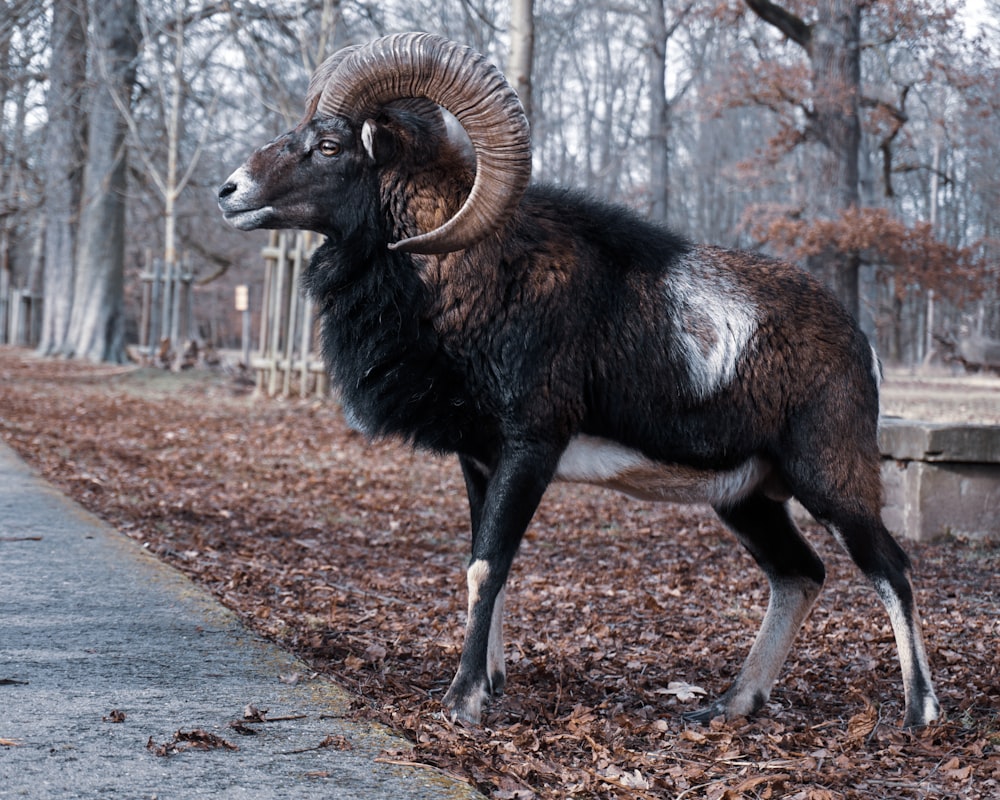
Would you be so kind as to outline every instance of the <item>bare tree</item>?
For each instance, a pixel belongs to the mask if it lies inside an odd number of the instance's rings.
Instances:
[[[812,75],[811,102],[801,106],[808,120],[807,135],[822,143],[830,154],[834,207],[839,211],[859,205],[859,152],[861,141],[860,110],[861,88],[861,7],[858,0],[817,0],[815,19],[809,23],[769,0],[744,0],[751,10],[803,49],[809,59]],[[859,289],[860,258],[855,254],[826,253],[817,258],[819,271],[847,308],[858,318],[860,310]]]
[[[667,79],[669,42],[691,13],[695,3],[689,1],[675,11],[671,19],[667,14],[667,0],[649,0],[648,25],[650,39],[647,52],[647,67],[650,77],[649,153],[650,217],[665,222],[668,216],[670,192],[670,182],[671,112],[673,107],[683,96],[691,85],[690,78],[680,83],[672,95],[668,93]]]
[[[46,100],[47,110],[45,176],[45,260],[42,328],[38,349],[43,355],[62,352],[65,345],[74,301],[77,229],[83,174],[86,117],[82,108],[86,75],[87,0],[53,0],[49,84]]]
[[[296,123],[309,74],[320,60],[341,47],[389,32],[429,27],[479,50],[503,67],[529,106],[537,178],[578,186],[639,208],[697,237],[736,246],[763,245],[792,258],[813,258],[854,308],[855,251],[870,259],[861,272],[866,309],[873,307],[873,281],[891,282],[916,298],[930,285],[913,270],[879,262],[843,233],[863,227],[851,213],[885,212],[875,221],[896,219],[912,230],[933,215],[937,235],[954,246],[970,246],[999,229],[993,164],[996,160],[995,56],[966,57],[942,37],[954,0],[817,0],[728,0],[707,4],[678,0],[618,0],[614,3],[513,0],[245,0],[137,0],[144,37],[135,90],[103,94],[96,19],[91,19],[90,93],[81,94],[86,13],[119,8],[118,0],[10,0],[0,21],[0,67],[0,284],[22,285],[41,223],[52,226],[45,248],[46,352],[86,352],[65,337],[72,307],[97,285],[75,272],[74,256],[98,251],[72,238],[81,220],[96,213],[96,196],[112,186],[111,157],[102,172],[91,168],[87,193],[81,199],[83,118],[101,96],[119,101],[105,121],[128,111],[129,136],[127,263],[138,263],[146,248],[175,256],[183,249],[212,276],[230,270],[220,283],[253,282],[257,243],[231,237],[216,224],[210,188],[230,170],[232,147]],[[59,37],[74,9],[76,39],[53,49],[48,122],[38,125],[51,36]],[[60,106],[77,114],[77,139],[68,138]],[[41,193],[34,184],[45,183],[46,213],[36,213]],[[73,87],[77,100],[60,103],[62,87]],[[92,120],[95,141],[110,141]],[[75,175],[77,199],[64,190]]]
[[[507,69],[508,79],[520,98],[530,124],[533,116],[532,99],[532,76],[535,34],[534,27],[534,0],[511,0],[510,53]]]
[[[146,175],[163,200],[164,259],[167,264],[177,263],[177,201],[194,175],[200,161],[221,86],[217,85],[211,97],[206,102],[207,109],[192,149],[185,159],[181,152],[184,139],[189,127],[185,123],[192,94],[189,72],[196,72],[196,68],[189,68],[186,62],[189,58],[187,36],[189,26],[211,15],[204,8],[198,20],[190,17],[185,0],[176,0],[172,14],[159,31],[171,41],[172,57],[160,59],[153,78],[166,140],[165,164],[159,161],[155,141],[151,143],[144,137],[134,116],[127,96],[116,92],[111,96],[131,135],[132,148],[142,161]],[[154,33],[148,9],[142,7],[136,18],[144,38],[151,39]],[[202,47],[202,53],[211,52],[226,35],[222,33],[214,36],[212,42]],[[224,10],[225,6],[219,6],[217,12]],[[188,162],[182,166],[182,159]]]
[[[72,312],[68,334],[62,348],[64,354],[99,361],[120,362],[124,360],[124,247],[126,157],[125,146],[126,124],[118,109],[116,98],[131,96],[140,41],[135,0],[104,0],[95,4],[93,32],[93,57],[95,74],[98,78],[90,104],[85,170]]]
[[[34,149],[39,138],[37,128],[28,122],[45,104],[37,89],[46,76],[42,63],[48,60],[45,50],[51,28],[40,11],[40,0],[19,0],[6,4],[4,17],[0,21],[0,343],[7,341],[8,333],[16,339],[18,331],[11,330],[12,310],[9,306],[12,291],[18,281],[24,282],[25,250],[38,254],[41,242],[44,215],[39,213],[42,194],[39,170],[35,168]],[[32,256],[28,256],[27,287],[32,297],[36,294],[32,276]],[[38,326],[32,306],[32,328]]]

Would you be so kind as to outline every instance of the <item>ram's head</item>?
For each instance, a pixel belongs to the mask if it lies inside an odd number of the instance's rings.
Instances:
[[[453,114],[467,134],[475,154],[475,179],[470,193],[457,213],[438,227],[386,245],[395,250],[426,254],[451,252],[470,246],[501,226],[513,213],[531,177],[529,127],[518,98],[499,71],[475,51],[432,34],[412,33],[389,36],[339,51],[321,64],[310,80],[304,119],[297,127],[256,151],[219,189],[219,205],[226,219],[237,228],[303,228],[343,237],[364,223],[362,208],[377,200],[377,172],[398,149],[398,138],[385,121],[392,108],[419,114],[423,103],[425,124],[443,126],[437,105]]]

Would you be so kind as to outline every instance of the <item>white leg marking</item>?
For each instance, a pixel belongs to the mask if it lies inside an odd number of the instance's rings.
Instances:
[[[808,579],[771,581],[769,602],[763,622],[748,656],[735,683],[724,698],[726,717],[733,718],[757,712],[767,700],[796,635],[819,593],[821,586]]]
[[[506,591],[504,587],[497,596],[492,614],[488,647],[487,674],[492,693],[496,694],[502,691],[505,680],[505,665],[503,635],[503,619],[505,596]]]
[[[903,604],[890,582],[883,578],[875,578],[872,583],[888,614],[893,631],[902,673],[906,711],[905,725],[924,725],[940,717],[940,704],[935,695],[928,662],[915,607],[912,620],[904,613]],[[834,525],[823,523],[844,549],[849,553],[844,536]]]
[[[820,521],[834,537],[846,553],[851,554],[841,531],[835,526],[824,521]]]
[[[489,697],[489,672],[483,681],[481,676],[476,676],[474,681],[461,665],[444,699],[445,707],[449,709],[452,721],[460,720],[473,724],[479,724],[482,706]],[[467,635],[473,623],[475,608],[481,597],[482,586],[490,575],[489,563],[481,558],[471,563],[467,571],[468,597]],[[493,618],[491,618],[487,656],[488,665],[493,637]]]
[[[907,724],[925,724],[936,720],[940,714],[940,706],[933,690],[928,660],[917,620],[910,620],[904,612],[901,600],[889,582],[884,579],[875,579],[874,584],[876,592],[886,608],[895,637],[903,680]],[[927,690],[919,698],[912,696],[924,686]],[[913,704],[919,702],[919,710]]]
[[[489,576],[489,563],[481,559],[472,563],[467,570],[468,598],[468,611],[470,622],[474,606],[479,601],[481,586]]]

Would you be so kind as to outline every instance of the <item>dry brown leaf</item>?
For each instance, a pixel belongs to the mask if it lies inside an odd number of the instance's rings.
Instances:
[[[878,711],[868,698],[863,697],[864,706],[863,710],[852,716],[848,722],[846,740],[851,743],[857,744],[868,738],[877,726],[879,719]]]
[[[452,726],[440,716],[440,699],[456,667],[461,644],[469,518],[459,469],[453,460],[412,452],[392,442],[369,442],[345,426],[335,403],[251,401],[230,391],[226,377],[187,373],[172,394],[135,377],[107,377],[102,368],[73,361],[25,360],[12,348],[0,348],[0,434],[51,482],[211,590],[251,626],[362,696],[351,713],[403,731],[415,748],[390,760],[422,765],[469,781],[484,791],[556,798],[704,797],[742,791],[748,799],[845,800],[947,798],[982,800],[1000,786],[1000,704],[995,643],[1000,637],[995,581],[1000,571],[1000,549],[983,545],[908,544],[940,698],[952,721],[914,733],[899,730],[902,696],[888,620],[869,586],[826,533],[814,528],[806,533],[828,566],[827,584],[792,651],[766,710],[755,719],[687,726],[667,688],[681,674],[716,698],[735,678],[768,601],[759,572],[707,509],[637,503],[607,492],[557,484],[548,491],[515,561],[507,599],[508,692],[486,707],[486,730]],[[969,414],[1000,416],[1000,392],[975,405],[959,390]],[[908,378],[907,390],[923,404],[944,392]],[[167,754],[188,743],[149,744]]]

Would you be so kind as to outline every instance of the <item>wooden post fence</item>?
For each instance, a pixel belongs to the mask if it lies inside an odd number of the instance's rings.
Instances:
[[[194,277],[189,258],[186,254],[180,263],[168,263],[152,257],[151,251],[146,250],[146,268],[140,276],[143,283],[142,292],[142,305],[139,329],[139,353],[149,361],[164,360],[170,361],[170,355],[180,353],[186,341],[196,337],[192,329],[194,323],[192,286]]]
[[[261,309],[258,353],[250,361],[255,372],[257,389],[269,396],[311,395],[324,396],[329,388],[326,370],[319,353],[315,335],[313,302],[300,291],[302,274],[312,253],[321,242],[321,238],[310,232],[271,232],[269,242],[262,252],[265,263],[265,277]]]

